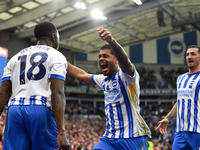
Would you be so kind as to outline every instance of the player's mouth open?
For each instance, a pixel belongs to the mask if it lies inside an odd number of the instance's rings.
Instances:
[[[188,63],[193,63],[193,61],[192,60],[188,60]]]
[[[107,71],[107,69],[108,65],[104,63],[105,64],[100,64],[100,66],[103,72]]]

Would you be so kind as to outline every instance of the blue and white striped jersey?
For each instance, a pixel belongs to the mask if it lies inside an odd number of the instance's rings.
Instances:
[[[192,74],[186,73],[179,76],[177,80],[177,124],[176,129],[177,127],[177,132],[182,131],[187,131],[196,132],[200,133],[200,93],[199,95],[200,89],[200,70],[199,72]]]
[[[130,138],[142,136],[146,135],[150,136],[150,130],[140,114],[139,99],[140,92],[139,81],[139,75],[135,68],[134,74],[133,78],[127,74],[120,69],[114,76],[110,79],[103,75],[102,74],[98,75],[92,75],[92,79],[95,85],[98,90],[103,90],[104,92],[105,109],[106,121],[106,130],[104,136],[108,137],[109,138]]]
[[[4,73],[2,78],[2,82],[7,80],[11,80],[12,84],[12,100],[11,98],[7,106],[16,105],[44,105],[51,108],[51,97],[50,82],[50,78],[55,78],[65,80],[65,78],[67,67],[67,61],[65,57],[58,51],[51,47],[44,45],[37,45],[35,46],[31,46],[27,48],[22,50],[10,59],[7,65],[4,69]]]

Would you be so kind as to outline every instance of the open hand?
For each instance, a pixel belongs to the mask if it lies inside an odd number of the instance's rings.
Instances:
[[[161,134],[166,134],[167,133],[167,129],[166,131],[167,127],[168,123],[169,125],[169,120],[166,118],[158,122],[159,124],[159,125],[155,130],[156,132],[159,128]]]

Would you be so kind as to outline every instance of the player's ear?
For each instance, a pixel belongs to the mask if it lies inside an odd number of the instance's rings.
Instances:
[[[52,47],[56,49],[60,48],[59,47],[59,37],[56,33],[52,33],[51,36]]]
[[[55,33],[52,33],[51,36],[51,41],[54,42],[55,42],[57,38],[56,37]]]
[[[115,56],[115,62],[114,60],[115,64],[118,64],[118,60]]]

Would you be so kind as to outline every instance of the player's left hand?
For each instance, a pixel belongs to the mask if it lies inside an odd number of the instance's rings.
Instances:
[[[109,30],[102,28],[104,27],[101,27],[97,28],[97,30],[101,39],[104,40],[106,40],[108,43],[112,41],[113,39],[112,35],[109,31]]]
[[[69,142],[66,137],[65,131],[61,133],[58,133],[57,139],[59,147],[59,149],[57,150],[69,150],[70,147]]]

